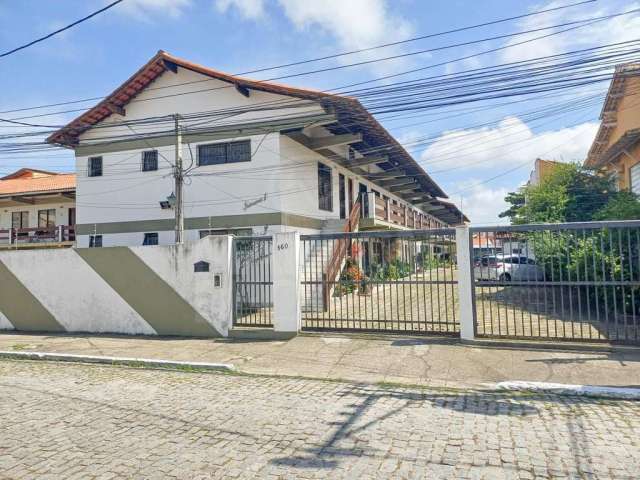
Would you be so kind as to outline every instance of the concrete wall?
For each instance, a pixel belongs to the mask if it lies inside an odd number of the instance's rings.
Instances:
[[[0,252],[0,328],[33,331],[176,335],[213,337],[227,334],[231,324],[231,236],[207,237],[208,238],[178,246],[134,247],[20,251]],[[194,263],[204,260],[210,264],[210,272],[194,273]],[[221,275],[221,287],[214,287],[214,275]]]

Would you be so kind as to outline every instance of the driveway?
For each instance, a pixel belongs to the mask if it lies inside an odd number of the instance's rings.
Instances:
[[[143,370],[125,368],[19,361],[0,361],[0,384],[2,439],[0,443],[0,478],[167,478],[194,479],[217,478],[422,478],[621,478],[633,479],[640,470],[640,402],[609,402],[549,395],[520,395],[404,388],[390,388],[311,380]]]

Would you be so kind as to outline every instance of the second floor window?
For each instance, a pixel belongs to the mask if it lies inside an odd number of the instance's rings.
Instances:
[[[251,160],[251,145],[249,140],[244,141],[198,145],[198,166],[223,164],[227,163],[248,162]]]
[[[152,150],[148,151],[142,151],[142,171],[154,171],[158,170],[158,150]]]
[[[12,212],[12,228],[17,229],[23,229],[29,227],[29,211],[19,211],[17,212]]]
[[[88,176],[93,177],[102,176],[103,172],[102,157],[90,157],[88,160]]]
[[[331,168],[321,163],[318,163],[318,190],[319,210],[332,211],[332,175]]]
[[[629,171],[630,179],[630,190],[636,194],[640,194],[640,162],[631,167]]]
[[[50,228],[56,226],[56,209],[46,209],[44,210],[38,210],[38,227],[43,228]]]

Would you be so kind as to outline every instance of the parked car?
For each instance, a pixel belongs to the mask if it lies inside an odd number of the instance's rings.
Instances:
[[[476,280],[519,281],[529,281],[544,280],[544,272],[543,268],[536,264],[536,260],[525,256],[511,254],[485,255],[475,262],[474,275]]]

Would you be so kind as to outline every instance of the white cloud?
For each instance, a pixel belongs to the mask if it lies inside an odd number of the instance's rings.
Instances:
[[[525,35],[518,36],[510,40],[505,44],[514,46],[503,51],[500,56],[503,62],[513,62],[553,55],[580,48],[596,45],[602,45],[631,40],[635,39],[640,28],[640,16],[636,15],[622,16],[602,21],[583,27],[521,45],[515,45],[529,39],[545,35],[552,32],[551,30],[540,31]],[[525,31],[568,22],[628,11],[638,8],[640,4],[636,2],[614,10],[606,7],[594,10],[593,5],[587,5],[581,8],[570,8],[547,13],[527,18],[518,23],[518,31]],[[540,6],[536,6],[535,10],[543,10],[564,5],[564,1],[552,1]],[[572,28],[573,25],[556,29]]]
[[[486,170],[497,167],[507,168],[539,157],[564,161],[583,161],[596,133],[598,123],[588,122],[572,127],[538,133],[533,132],[519,117],[505,117],[495,128],[487,127],[475,129],[449,131],[444,133],[421,154],[421,162],[428,171],[441,171],[450,168],[463,167]]]
[[[191,6],[192,0],[128,0],[118,5],[118,11],[131,15],[140,19],[149,19],[150,16],[177,18],[181,16],[185,9]]]
[[[276,0],[285,16],[298,31],[312,32],[317,31],[325,32],[335,38],[340,48],[348,51],[362,49],[411,37],[415,30],[408,20],[392,12],[388,0],[324,0],[320,1],[298,0]],[[245,18],[255,20],[266,17],[265,0],[215,0],[215,7],[222,12],[226,12],[233,7]],[[402,52],[401,48],[393,46],[384,49],[341,57],[339,61],[344,64],[370,60],[384,56],[392,56]],[[398,69],[400,65],[406,66],[409,62],[405,58],[370,65],[369,68],[380,74],[387,74],[390,68]]]
[[[493,183],[482,183],[484,179],[494,176],[523,164],[533,167],[534,160],[539,157],[559,161],[583,161],[596,133],[598,124],[590,122],[571,127],[537,133],[532,131],[522,120],[516,117],[505,117],[496,127],[449,131],[444,133],[421,154],[421,162],[427,172],[443,175],[451,169],[450,175],[461,177],[446,190],[453,193],[452,201],[459,204],[461,194],[463,210],[473,223],[506,223],[507,219],[499,219],[497,215],[509,206],[504,202],[505,195],[522,185],[518,179],[529,176],[525,166],[518,170]],[[495,187],[496,183],[503,186]]]
[[[265,17],[264,0],[215,0],[215,6],[218,11],[225,14],[231,7],[237,9],[241,16],[246,19],[255,20]]]
[[[508,204],[503,200],[510,190],[515,190],[517,186],[512,189],[502,188],[491,188],[491,185],[479,184],[483,180],[477,179],[470,179],[455,186],[460,190],[465,190],[461,193],[462,197],[458,196],[450,200],[462,205],[463,211],[474,225],[481,224],[502,224],[509,223],[509,219],[502,219],[498,217],[498,214],[508,209]]]

